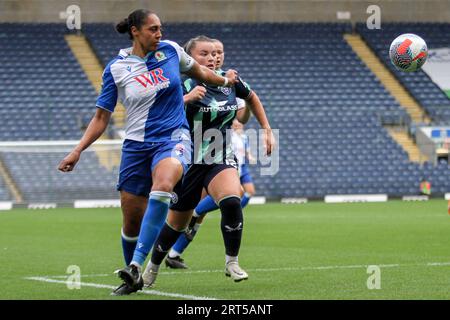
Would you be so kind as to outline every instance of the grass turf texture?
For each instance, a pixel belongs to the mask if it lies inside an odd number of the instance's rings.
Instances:
[[[187,250],[184,256],[191,269],[185,271],[162,268],[154,290],[171,293],[223,299],[450,299],[450,217],[447,213],[447,203],[441,199],[425,202],[408,202],[394,201],[382,203],[330,204],[318,202],[301,205],[271,204],[247,207],[244,212],[245,220],[244,237],[240,255],[240,263],[249,273],[250,280],[236,284],[223,275],[224,251],[220,228],[220,217],[218,210],[207,217],[194,242]],[[126,297],[109,297],[110,289],[83,287],[79,290],[69,290],[65,284],[31,281],[24,278],[35,276],[63,276],[69,264],[81,267],[82,282],[117,286],[121,282],[112,272],[123,265],[120,243],[121,214],[119,209],[74,209],[16,210],[0,212],[0,257],[3,273],[0,279],[0,299],[173,299],[163,296],[136,294]],[[381,265],[381,290],[369,290],[367,286],[368,274],[366,265]],[[103,276],[88,276],[94,274],[107,274]],[[430,263],[445,263],[438,265],[427,265]]]

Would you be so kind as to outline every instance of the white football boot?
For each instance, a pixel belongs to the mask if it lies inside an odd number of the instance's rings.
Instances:
[[[235,282],[239,282],[243,280],[247,280],[248,279],[248,275],[239,265],[237,261],[231,261],[226,264],[225,270],[225,274],[227,277],[231,277]]]
[[[154,284],[156,280],[158,273],[158,271],[153,270],[151,264],[152,263],[148,263],[146,268],[142,276],[144,284],[144,287],[149,288],[153,287]]]

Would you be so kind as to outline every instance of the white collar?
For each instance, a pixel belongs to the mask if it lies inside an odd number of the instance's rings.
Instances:
[[[128,47],[130,48],[121,49],[119,52],[119,56],[120,56],[124,58],[128,57],[131,53],[132,51],[132,47]]]

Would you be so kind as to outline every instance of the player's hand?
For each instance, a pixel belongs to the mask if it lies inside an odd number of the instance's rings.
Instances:
[[[269,157],[276,146],[276,141],[271,128],[267,129],[264,129],[264,144],[266,153],[265,154]]]
[[[206,88],[203,86],[196,86],[192,91],[188,93],[188,100],[193,102],[194,101],[198,101],[204,98],[204,97],[206,93]]]
[[[232,86],[236,83],[238,82],[238,74],[236,70],[230,69],[226,72],[225,76],[228,80],[227,87],[231,87]]]
[[[73,170],[77,162],[79,161],[81,152],[77,151],[78,150],[74,150],[66,156],[60,163],[57,169],[63,172],[69,172]]]

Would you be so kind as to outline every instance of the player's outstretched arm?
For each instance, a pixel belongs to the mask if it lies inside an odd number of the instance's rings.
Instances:
[[[106,129],[109,122],[111,116],[111,112],[97,107],[96,113],[90,122],[89,125],[80,141],[76,147],[59,163],[58,170],[64,172],[68,172],[73,170],[80,157],[81,153],[100,137]]]
[[[237,72],[231,69],[226,72],[225,77],[219,75],[205,66],[202,66],[196,62],[195,62],[191,69],[185,72],[188,76],[197,80],[197,81],[212,85],[229,87],[233,85],[237,82]]]
[[[269,155],[271,154],[273,149],[275,146],[275,139],[273,135],[272,131],[263,106],[258,96],[254,92],[250,96],[245,102],[249,104],[250,109],[259,123],[261,128],[265,130],[265,136],[264,138],[266,150],[266,154]]]
[[[251,115],[251,108],[249,103],[247,101],[244,108],[238,110],[237,115],[236,117],[239,122],[245,125],[249,120]],[[252,95],[255,96],[258,103],[262,105],[261,101],[260,100],[255,91],[253,91]]]

